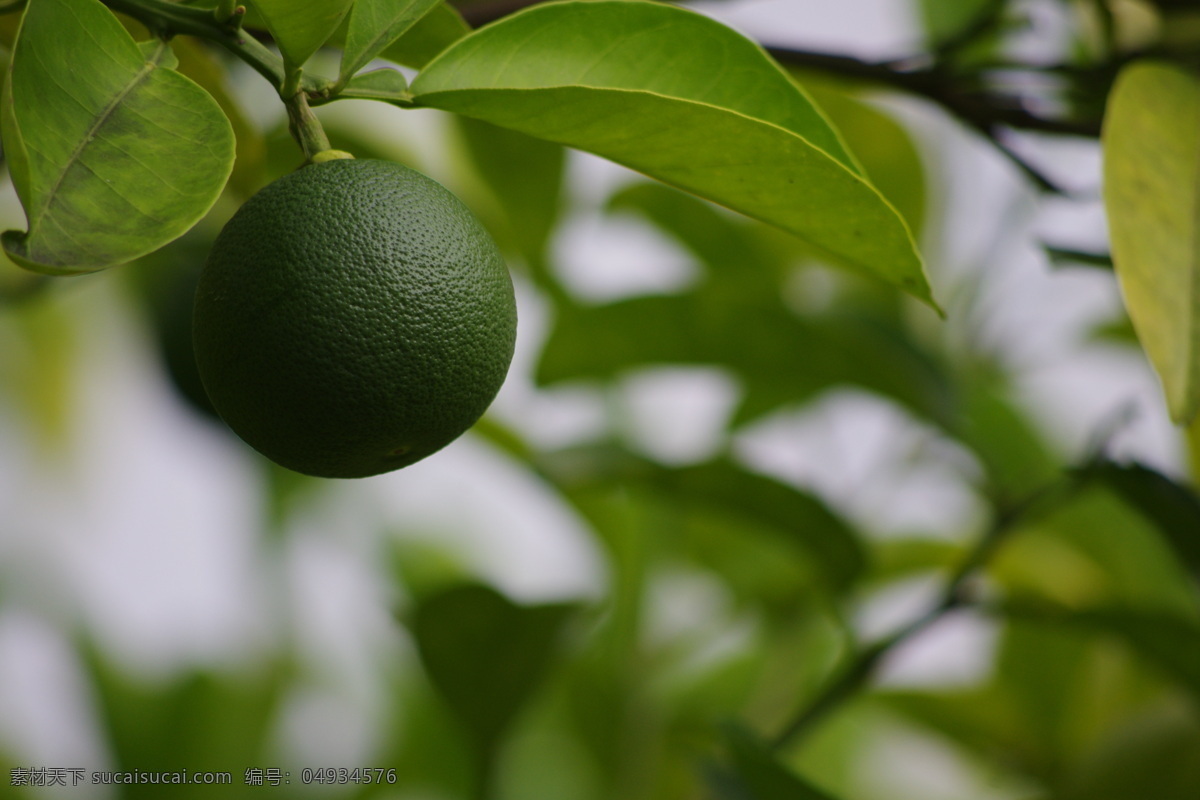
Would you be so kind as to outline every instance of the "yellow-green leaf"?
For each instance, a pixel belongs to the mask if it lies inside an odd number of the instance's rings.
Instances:
[[[1114,264],[1128,310],[1139,339],[1162,382],[1172,418],[1181,425],[1192,421],[1200,410],[1200,204],[1200,79],[1183,69],[1163,63],[1143,62],[1130,65],[1120,74],[1110,97],[1103,130],[1105,193]]]
[[[132,260],[180,236],[206,213],[222,191],[234,161],[234,138],[229,121],[216,102],[197,84],[161,64],[174,58],[162,41],[147,57],[109,10],[96,0],[31,0],[24,14],[4,92],[0,128],[15,187],[28,219],[28,232],[9,231],[2,236],[5,252],[20,265],[44,273],[69,274],[93,271]]]

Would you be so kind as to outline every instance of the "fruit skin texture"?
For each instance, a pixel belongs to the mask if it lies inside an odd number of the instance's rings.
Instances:
[[[284,467],[318,477],[365,477],[405,467],[437,451],[459,436],[483,414],[504,381],[515,345],[516,311],[511,278],[493,240],[462,202],[434,180],[399,164],[378,160],[339,159],[306,166],[264,188],[241,207],[216,239],[197,287],[194,310],[194,349],[203,384],[220,416],[248,444]]]

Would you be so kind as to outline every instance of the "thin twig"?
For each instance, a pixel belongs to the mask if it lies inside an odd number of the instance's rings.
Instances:
[[[912,59],[883,62],[866,61],[851,56],[784,47],[766,46],[766,50],[777,60],[786,65],[874,83],[926,98],[940,105],[953,115],[976,129],[988,129],[997,126],[1043,132],[1096,138],[1100,131],[1100,120],[1043,117],[1021,106],[1019,99],[1008,96],[974,92],[963,92],[959,83],[962,77],[937,66],[914,69],[902,68]]]

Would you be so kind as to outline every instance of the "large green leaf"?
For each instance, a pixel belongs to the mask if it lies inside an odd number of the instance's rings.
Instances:
[[[899,215],[866,180],[833,129],[805,95],[758,46],[711,19],[686,10],[653,3],[601,0],[545,4],[511,15],[460,40],[431,62],[413,84],[414,104],[457,112],[594,153],[796,234],[841,261],[901,287],[929,303],[932,298],[911,235]]]
[[[491,588],[474,584],[454,587],[425,599],[415,610],[411,626],[424,666],[433,684],[479,748],[484,758],[488,758],[510,723],[535,690],[549,667],[562,627],[573,607],[565,604],[518,606]]]
[[[1114,262],[1127,307],[1140,340],[1164,386],[1170,414],[1177,423],[1186,424],[1200,411],[1200,168],[1200,149],[1196,143],[1200,122],[1200,79],[1180,68],[1162,63],[1144,62],[1132,64],[1120,73],[1109,100],[1103,129],[1105,196]]]
[[[247,4],[259,13],[289,67],[299,67],[321,47],[339,25],[353,4],[355,0],[247,0]]]
[[[98,0],[32,0],[25,12],[3,98],[0,127],[13,179],[30,225],[27,233],[9,231],[2,236],[5,250],[17,263],[40,272],[64,274],[87,272],[129,261],[177,238],[202,217],[220,194],[234,162],[234,140],[230,123],[215,101],[194,82],[156,62],[172,57],[166,44],[159,42],[150,61],[117,20]]]
[[[340,82],[345,83],[357,72],[393,42],[399,38],[434,7],[441,0],[356,0],[350,14],[340,71]]]

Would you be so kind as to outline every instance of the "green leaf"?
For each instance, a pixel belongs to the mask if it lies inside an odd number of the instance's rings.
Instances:
[[[273,721],[277,720],[291,665],[273,663],[252,674],[230,676],[193,670],[162,681],[149,681],[121,672],[93,645],[84,642],[84,661],[96,702],[96,710],[112,759],[110,769],[121,771],[230,771],[236,776],[234,785],[222,786],[222,794],[235,799],[256,797],[262,788],[245,785],[239,778],[248,767],[260,767],[269,757]],[[124,787],[120,796],[132,800],[150,800],[164,795],[161,784],[131,784]],[[212,785],[192,784],[173,787],[170,797],[184,799],[210,797]]]
[[[215,101],[202,88],[183,76],[148,60],[117,20],[98,0],[32,0],[25,12],[2,102],[0,130],[16,188],[27,217],[29,232],[5,232],[2,243],[8,255],[26,268],[55,275],[89,272],[132,260],[177,238],[201,218],[218,198],[235,160],[231,124]],[[157,56],[164,59],[170,48],[160,42]]]
[[[1054,796],[1060,800],[1141,800],[1148,797],[1157,800],[1194,800],[1200,783],[1200,720],[1185,707],[1178,705],[1153,709],[1127,721],[1112,732],[1070,771],[1063,782],[1063,788]]]
[[[996,0],[919,0],[920,16],[930,40],[933,44],[953,39],[975,24],[996,5]]]
[[[258,12],[270,32],[286,63],[291,68],[298,68],[321,47],[339,25],[353,4],[355,0],[247,0],[247,5]]]
[[[1196,133],[1200,128],[1200,80],[1181,68],[1161,63],[1141,62],[1126,67],[1118,77],[1108,102],[1103,133],[1105,199],[1115,267],[1135,330],[1164,387],[1171,418],[1180,425],[1190,422],[1200,410],[1200,231],[1200,149],[1196,145]]]
[[[407,31],[378,55],[402,65],[418,69],[422,68],[446,48],[469,33],[471,29],[454,7],[443,1],[436,5]]]
[[[845,589],[863,572],[865,556],[861,542],[845,523],[814,497],[768,477],[746,471],[730,461],[721,460],[697,466],[671,469],[662,468],[647,481],[678,507],[711,514],[731,515],[750,525],[773,533],[803,549],[818,563],[825,583],[833,589]]]
[[[1041,777],[1054,773],[1054,757],[1050,732],[1030,718],[1026,712],[1024,697],[1006,692],[1001,688],[990,686],[970,690],[934,693],[914,691],[884,691],[875,695],[881,702],[925,727],[944,735],[959,747],[968,749],[995,763],[1003,763],[1033,776]]]
[[[344,84],[356,73],[406,32],[435,6],[441,0],[356,0],[350,13],[340,71],[339,82]]]
[[[716,773],[710,782],[720,800],[833,800],[832,796],[817,788],[782,764],[776,755],[769,750],[767,746],[750,733],[739,727],[731,727],[725,732],[733,766],[731,773]]]
[[[594,153],[798,235],[844,263],[895,284],[932,304],[932,298],[911,236],[900,216],[864,178],[832,127],[788,76],[755,44],[709,18],[681,9],[653,3],[600,1],[541,5],[509,16],[460,40],[438,57],[413,82],[415,104],[456,112]]]
[[[1174,614],[1120,607],[1098,608],[1079,611],[1064,609],[1045,603],[1012,603],[1001,606],[1003,613],[1018,619],[1114,635],[1163,672],[1200,698],[1200,623]]]
[[[747,393],[738,417],[741,422],[785,405],[803,402],[834,386],[856,385],[893,398],[925,418],[941,418],[947,400],[943,376],[898,330],[862,317],[831,314],[812,320],[797,317],[776,301],[734,302],[714,284],[689,295],[640,297],[592,307],[561,311],[535,374],[542,383],[582,379],[609,379],[642,365],[690,364],[726,366],[745,382]]]
[[[563,625],[574,607],[566,604],[518,606],[491,588],[480,585],[457,586],[425,599],[415,610],[411,627],[424,665],[432,683],[457,718],[464,725],[484,756],[492,752],[512,720],[532,695],[549,668]]]
[[[1180,560],[1194,576],[1200,577],[1200,498],[1196,492],[1145,466],[1136,463],[1125,465],[1107,463],[1093,469],[1094,473],[1128,503],[1139,511],[1159,530]]]
[[[1061,463],[1044,440],[1043,433],[1037,429],[1015,399],[1017,394],[1003,370],[985,362],[975,365],[962,365],[955,375],[959,414],[950,432],[977,455],[986,470],[991,492],[1003,500],[1014,501],[1027,496],[1056,479],[1061,470]]]
[[[407,83],[402,73],[394,69],[383,68],[355,75],[341,91],[339,96],[346,98],[372,99],[392,102],[406,100],[408,96]]]

